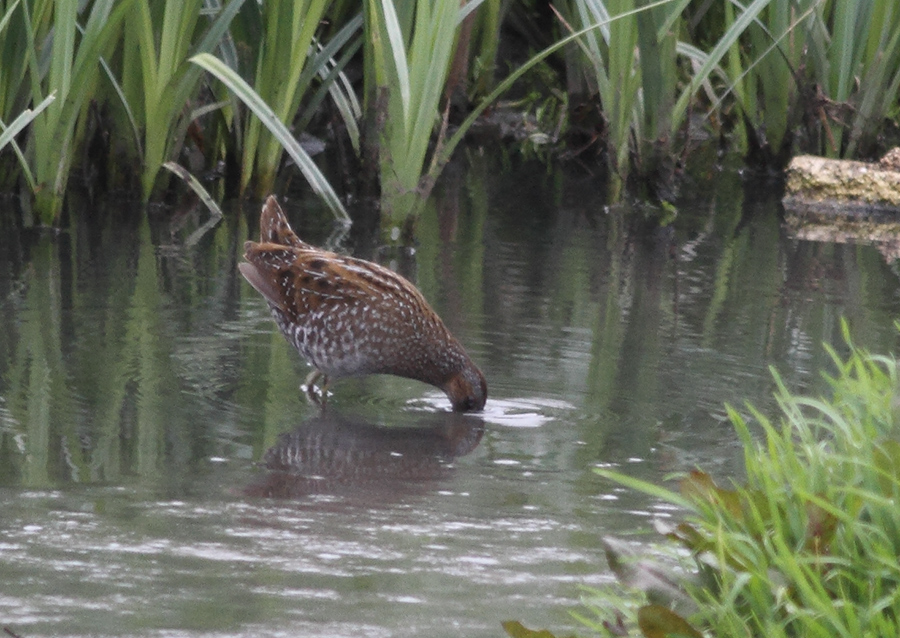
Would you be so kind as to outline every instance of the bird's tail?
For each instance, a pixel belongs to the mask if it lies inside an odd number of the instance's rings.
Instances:
[[[260,223],[260,243],[272,243],[284,246],[307,249],[312,247],[301,240],[291,228],[283,211],[274,195],[270,195],[266,200],[261,212]]]

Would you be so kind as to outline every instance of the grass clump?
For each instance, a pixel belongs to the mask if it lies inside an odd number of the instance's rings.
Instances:
[[[754,436],[745,417],[729,407],[729,416],[745,448],[746,483],[728,489],[718,486],[709,475],[696,471],[682,479],[678,494],[604,469],[600,474],[689,508],[687,520],[667,533],[689,549],[699,569],[694,580],[684,588],[697,605],[687,619],[693,627],[713,636],[816,637],[898,636],[900,620],[900,403],[897,361],[892,357],[874,355],[852,345],[845,324],[844,331],[850,351],[846,359],[830,351],[838,373],[828,379],[833,393],[829,399],[791,395],[775,373],[780,418],[775,422],[751,407],[749,412],[762,431],[762,438]],[[674,635],[664,630],[644,635]]]

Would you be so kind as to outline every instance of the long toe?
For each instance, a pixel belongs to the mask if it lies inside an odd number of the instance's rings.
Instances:
[[[327,393],[328,377],[316,368],[307,377],[304,383],[300,388],[310,403],[323,410],[327,401]],[[316,383],[322,379],[322,385],[317,387]]]
[[[324,396],[320,392],[318,387],[314,385],[307,385],[305,384],[300,387],[307,400],[310,404],[320,408],[324,408],[325,402]]]
[[[313,388],[314,388],[319,379],[324,377],[324,375],[321,371],[317,369],[313,369],[307,376],[302,386],[301,385],[301,390],[308,392]]]

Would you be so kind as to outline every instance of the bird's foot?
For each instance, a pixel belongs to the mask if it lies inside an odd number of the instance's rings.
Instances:
[[[326,406],[328,394],[327,390],[328,384],[328,377],[318,370],[313,370],[307,377],[304,382],[299,388],[305,395],[308,401],[323,410]],[[323,380],[320,387],[315,384],[321,379]]]

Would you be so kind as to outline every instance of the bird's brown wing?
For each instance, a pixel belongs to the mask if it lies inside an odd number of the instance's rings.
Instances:
[[[310,296],[310,303],[320,303],[329,304],[340,299],[347,303],[356,302],[378,307],[386,320],[394,316],[434,316],[433,311],[413,284],[399,275],[375,263],[318,250],[298,250],[294,270],[297,275],[297,289]]]
[[[282,311],[299,317],[311,312],[315,313],[338,307],[359,304],[379,307],[385,320],[418,317],[437,317],[414,285],[395,273],[374,263],[312,248],[306,249],[267,243],[245,242],[245,257],[248,261],[239,265],[241,272],[252,286],[265,297],[267,301]]]

